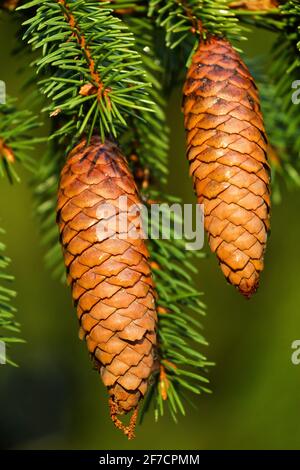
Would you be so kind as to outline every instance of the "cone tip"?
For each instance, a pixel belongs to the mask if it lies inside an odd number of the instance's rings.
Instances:
[[[259,280],[257,279],[254,284],[245,283],[244,285],[240,284],[238,287],[239,292],[248,300],[256,293],[259,286]]]

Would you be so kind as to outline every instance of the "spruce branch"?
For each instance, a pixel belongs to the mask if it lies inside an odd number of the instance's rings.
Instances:
[[[298,2],[291,0],[279,6],[282,20],[282,28],[273,48],[272,60],[269,72],[272,83],[273,91],[275,98],[266,111],[270,116],[267,121],[274,122],[273,115],[278,112],[278,108],[274,107],[274,101],[278,104],[280,110],[276,119],[278,123],[278,116],[281,116],[281,125],[275,127],[276,144],[275,149],[279,149],[279,156],[280,166],[277,161],[277,166],[284,179],[289,186],[300,186],[299,174],[300,168],[299,162],[300,148],[300,140],[298,135],[298,131],[300,123],[299,110],[299,104],[293,101],[293,94],[296,90],[293,87],[293,83],[298,83],[300,72],[300,33],[299,29],[300,13],[300,6]],[[277,190],[278,197],[279,199],[279,191]]]
[[[136,115],[131,117],[128,128],[124,133],[120,141],[128,156],[130,156],[134,159],[134,155],[138,156],[139,163],[145,172],[151,171],[151,178],[163,184],[166,182],[166,176],[168,172],[166,165],[169,147],[169,130],[167,125],[165,115],[166,101],[164,94],[163,86],[160,81],[163,74],[163,69],[155,53],[154,46],[156,31],[153,25],[148,21],[146,17],[142,18],[128,17],[127,23],[131,31],[135,37],[135,47],[141,58],[143,66],[143,69],[146,73],[147,81],[152,85],[149,89],[149,97],[153,103],[153,111],[140,110]],[[137,177],[138,167],[134,166],[134,171]],[[118,0],[114,2],[118,6]]]
[[[11,262],[10,258],[5,254],[6,250],[5,244],[1,241],[0,244],[0,317],[0,341],[4,342],[7,350],[10,348],[13,343],[19,343],[24,342],[20,337],[20,324],[15,319],[16,309],[13,304],[13,301],[16,295],[16,291],[10,287],[14,281],[14,277],[8,273],[8,269]],[[8,354],[6,354],[6,363],[16,366]],[[1,227],[0,229],[1,239],[5,232]]]
[[[290,121],[290,117],[285,108],[280,96],[278,96],[276,83],[272,82],[264,69],[264,64],[268,62],[266,56],[261,58],[248,60],[248,64],[254,75],[260,93],[262,110],[265,117],[265,122],[267,133],[269,139],[268,156],[272,171],[272,197],[274,202],[281,202],[281,187],[283,182],[290,188],[300,186],[299,166],[298,161],[299,152],[293,147],[298,138],[298,130]]]
[[[203,294],[193,285],[193,276],[195,269],[192,260],[192,255],[185,251],[185,240],[177,240],[176,235],[172,229],[170,240],[150,240],[150,248],[153,261],[152,266],[158,293],[158,313],[159,317],[158,330],[160,368],[156,376],[153,388],[155,416],[156,420],[164,414],[165,402],[174,420],[177,421],[177,413],[185,414],[185,406],[187,390],[196,394],[209,391],[208,386],[208,367],[212,365],[198,348],[206,347],[207,343],[203,336],[201,318],[205,313],[205,306],[201,298]],[[164,201],[168,200],[168,195],[161,195]],[[162,226],[157,229],[162,230]]]
[[[33,140],[28,131],[21,139],[17,132],[12,131],[12,137],[17,140],[18,148],[22,145],[22,140],[29,149],[35,143],[48,141],[44,152],[39,160],[33,162],[27,151],[23,156],[30,164],[31,176],[30,185],[33,189],[33,195],[34,213],[38,221],[41,243],[45,251],[45,265],[53,274],[55,278],[65,281],[65,274],[61,254],[61,248],[59,244],[55,219],[55,213],[57,194],[57,183],[61,166],[64,160],[66,143],[60,144],[57,140],[46,137]],[[36,76],[32,67],[29,76],[27,71],[27,78],[22,87],[22,92],[25,96],[22,103],[22,108],[39,110],[45,106],[45,99],[36,86]],[[1,120],[0,124],[7,130],[19,121],[26,127],[32,124],[32,128],[37,127],[38,119],[29,111],[21,112],[16,108],[15,100],[8,98],[6,106],[2,107],[6,115],[10,115],[10,122],[5,122],[0,113]],[[13,12],[13,19],[17,25],[17,32],[14,52],[17,58],[22,54],[27,54],[27,64],[33,61],[33,54],[22,39],[24,32],[21,25],[28,17],[32,10],[21,9]],[[15,171],[16,159],[21,161],[22,154],[16,153],[11,158],[11,164],[8,169],[13,175],[9,174],[10,180],[19,178]],[[49,135],[54,134],[63,124],[61,118],[57,116]],[[27,2],[17,2],[23,4]]]
[[[105,88],[99,73],[96,69],[95,59],[94,61],[91,51],[87,42],[84,34],[81,30],[79,25],[73,13],[69,3],[67,0],[57,0],[59,5],[62,7],[66,21],[69,23],[70,28],[75,36],[80,47],[84,53],[89,70],[92,81],[92,85],[91,83],[82,86],[79,92],[80,95],[85,96],[92,94],[96,94],[99,101],[103,98],[107,100],[109,106],[111,106],[110,101],[109,94],[110,88]]]
[[[35,174],[33,180],[34,207],[35,213],[39,221],[39,226],[41,237],[41,242],[45,252],[45,265],[51,272],[54,278],[59,280],[65,283],[65,269],[61,253],[61,248],[58,237],[58,233],[55,218],[55,214],[57,202],[57,189],[60,172],[65,159],[66,152],[64,146],[55,140],[51,140],[48,144],[47,149],[39,163]]]
[[[164,2],[160,0],[150,0],[149,5],[149,15],[155,18],[157,24],[166,30],[166,43],[172,50],[180,44],[189,39],[191,35],[205,38],[208,33],[222,36],[224,35],[230,39],[236,39],[240,40],[245,39],[242,35],[242,29],[233,11],[229,8],[226,0],[168,0]]]
[[[19,109],[16,105],[16,100],[12,98],[8,97],[5,104],[0,104],[0,155],[1,161],[0,176],[6,176],[10,182],[17,181],[21,181],[15,167],[17,163],[21,164],[29,171],[34,171],[34,162],[30,156],[30,152],[33,148],[37,140],[31,138],[31,131],[38,126],[37,118],[31,111]]]
[[[0,105],[0,150],[1,166],[0,177],[7,177],[10,182],[19,181],[19,177],[15,168],[16,163],[19,163],[29,170],[33,170],[33,162],[28,153],[32,148],[34,141],[30,136],[31,130],[37,126],[37,119],[30,111],[17,109],[16,100],[8,97],[6,103]],[[24,341],[19,338],[20,328],[19,324],[15,319],[16,310],[12,303],[16,293],[10,286],[14,281],[14,277],[8,273],[8,268],[10,264],[10,259],[5,255],[6,247],[1,241],[0,249],[0,340],[4,342],[7,347],[14,343]],[[17,365],[8,357],[7,362],[12,365]],[[4,231],[1,227],[0,234],[4,235]]]
[[[148,97],[147,89],[149,85],[145,80],[140,58],[134,47],[134,38],[124,23],[118,18],[112,16],[110,8],[97,0],[86,2],[76,0],[72,2],[59,0],[51,2],[34,0],[19,8],[37,7],[35,15],[24,23],[28,28],[24,37],[41,56],[33,63],[42,78],[40,82],[41,91],[50,102],[47,110],[54,120],[58,115],[64,117],[64,123],[54,136],[68,135],[73,137],[71,145],[84,133],[90,136],[97,131],[103,139],[105,134],[111,134],[116,137],[126,125],[129,117],[136,114],[138,110],[151,110],[152,104]]]

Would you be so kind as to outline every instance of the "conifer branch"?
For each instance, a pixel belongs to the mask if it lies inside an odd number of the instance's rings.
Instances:
[[[30,136],[31,130],[37,127],[37,119],[30,111],[24,110],[19,110],[16,106],[14,99],[8,97],[6,103],[0,105],[0,152],[1,164],[0,177],[7,177],[10,182],[16,181],[20,180],[15,167],[17,163],[21,164],[26,168],[33,171],[33,162],[28,153],[32,148],[35,141]],[[10,264],[10,259],[5,255],[6,247],[1,241],[0,246],[0,279],[1,283],[0,288],[0,340],[4,342],[7,348],[13,343],[24,341],[19,337],[20,329],[20,325],[15,319],[16,310],[12,302],[17,293],[10,286],[14,281],[14,277],[8,273],[8,268]],[[8,356],[6,359],[8,364],[16,365]],[[5,232],[1,227],[0,232],[2,236]]]
[[[230,39],[236,39],[240,40],[245,39],[242,35],[242,29],[233,11],[229,8],[226,0],[167,0],[165,3],[160,0],[150,0],[149,5],[149,15],[155,18],[157,24],[166,30],[166,43],[171,49],[175,49],[179,44],[189,40],[191,35],[196,35],[196,37],[205,37],[209,33],[222,36],[224,35]]]
[[[48,145],[47,150],[38,164],[36,173],[33,179],[34,206],[35,212],[39,221],[39,225],[41,236],[41,242],[45,252],[45,265],[51,272],[54,278],[59,280],[65,283],[65,268],[63,262],[60,243],[59,244],[55,215],[57,200],[57,189],[60,172],[65,159],[66,153],[64,146],[55,140],[51,140]]]
[[[279,116],[282,116],[282,123],[275,133],[277,143],[281,139],[280,159],[281,164],[278,168],[287,184],[290,186],[300,186],[299,172],[300,170],[299,158],[300,152],[300,140],[298,134],[298,129],[300,124],[299,109],[299,104],[293,100],[293,95],[296,91],[295,84],[299,84],[300,68],[300,33],[299,29],[300,11],[300,6],[297,1],[291,0],[279,6],[281,14],[281,30],[273,49],[272,60],[270,68],[270,73],[273,89],[280,111]],[[270,123],[274,122],[272,115],[278,111],[272,102],[272,113],[270,107],[266,110],[270,115]]]
[[[134,38],[125,25],[117,18],[113,17],[108,6],[97,1],[51,2],[35,0],[26,4],[22,8],[36,7],[36,15],[24,23],[28,28],[24,38],[32,44],[33,48],[41,53],[42,57],[38,58],[34,65],[42,78],[40,85],[42,93],[51,103],[46,109],[54,119],[59,115],[64,118],[64,124],[53,136],[69,135],[73,137],[70,146],[84,133],[90,137],[95,130],[103,137],[110,133],[116,137],[127,124],[128,117],[136,114],[137,110],[151,110],[152,105],[147,92],[148,85],[145,80],[139,55],[134,49]]]
[[[90,94],[96,94],[98,101],[100,101],[103,93],[107,100],[110,107],[109,93],[110,89],[109,88],[105,88],[98,71],[96,69],[95,61],[93,57],[85,36],[81,30],[71,9],[69,3],[65,0],[57,0],[61,6],[64,12],[64,16],[69,24],[70,28],[75,36],[80,47],[81,48],[86,59],[92,81],[94,88],[90,85],[83,85],[78,93],[83,96],[87,96]]]
[[[290,188],[300,186],[299,166],[298,164],[299,154],[294,147],[294,143],[297,142],[298,136],[297,127],[291,125],[289,113],[287,113],[281,98],[277,93],[277,84],[272,82],[264,69],[263,64],[267,63],[267,59],[263,57],[262,58],[249,60],[248,64],[254,75],[260,93],[262,110],[265,117],[265,122],[267,133],[269,140],[268,156],[272,171],[272,195],[273,201],[277,203],[281,201],[281,187],[283,182]]]
[[[16,105],[16,100],[8,97],[5,104],[0,104],[0,155],[1,161],[0,176],[6,176],[10,182],[16,181],[20,181],[19,177],[15,168],[17,163],[21,164],[29,171],[34,171],[34,163],[29,153],[33,149],[34,145],[38,140],[29,138],[32,130],[38,126],[37,117],[32,114],[29,110],[18,109]]]
[[[4,342],[7,350],[6,353],[6,358],[0,357],[1,360],[5,359],[8,364],[15,366],[17,364],[11,360],[9,353],[9,349],[12,344],[24,342],[20,337],[20,324],[15,319],[16,309],[12,303],[16,295],[15,290],[11,288],[11,285],[14,281],[14,277],[8,273],[8,269],[11,262],[10,258],[5,255],[6,249],[5,245],[1,240],[0,245],[0,279],[1,283],[0,288],[0,341]],[[1,239],[5,232],[1,227],[0,229]]]

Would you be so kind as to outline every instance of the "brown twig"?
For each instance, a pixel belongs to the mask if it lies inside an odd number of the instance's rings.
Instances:
[[[201,32],[202,30],[202,25],[200,20],[194,15],[192,10],[187,3],[186,0],[176,0],[177,4],[183,8],[192,26],[191,27],[191,31],[193,34],[197,34]]]
[[[79,45],[84,52],[87,62],[92,80],[94,84],[94,89],[92,84],[86,84],[81,88],[79,93],[84,96],[88,94],[97,94],[98,100],[100,101],[103,95],[107,97],[110,88],[105,89],[104,84],[101,79],[100,75],[96,68],[95,62],[92,56],[92,54],[85,37],[80,28],[68,4],[67,0],[56,0],[61,5],[64,12],[64,16],[68,22],[73,33],[76,38]]]

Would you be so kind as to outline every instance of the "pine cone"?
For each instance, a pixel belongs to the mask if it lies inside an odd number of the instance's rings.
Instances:
[[[258,92],[251,74],[240,57],[227,40],[213,37],[202,43],[194,54],[183,91],[184,95],[183,107],[187,137],[187,155],[198,201],[204,205],[205,227],[208,233],[210,247],[217,255],[223,272],[230,283],[237,287],[244,296],[250,297],[258,287],[259,275],[263,268],[263,259],[269,226],[270,193],[269,188],[269,166],[267,160],[267,141],[260,106]]]
[[[124,158],[115,144],[107,141],[103,144],[99,138],[95,136],[87,147],[85,139],[72,150],[62,171],[58,197],[57,217],[68,277],[80,324],[80,337],[86,339],[89,351],[94,358],[110,395],[111,413],[117,426],[122,427],[115,415],[126,413],[136,408],[141,398],[145,395],[153,366],[156,340],[156,324],[155,295],[149,262],[149,254],[143,238],[134,238],[134,233],[141,235],[141,224],[140,215],[134,212],[140,201],[134,181]],[[128,224],[128,232],[119,234],[124,226],[124,222]],[[123,201],[120,208],[120,197],[127,196],[128,206]],[[116,217],[112,216],[116,208]]]

